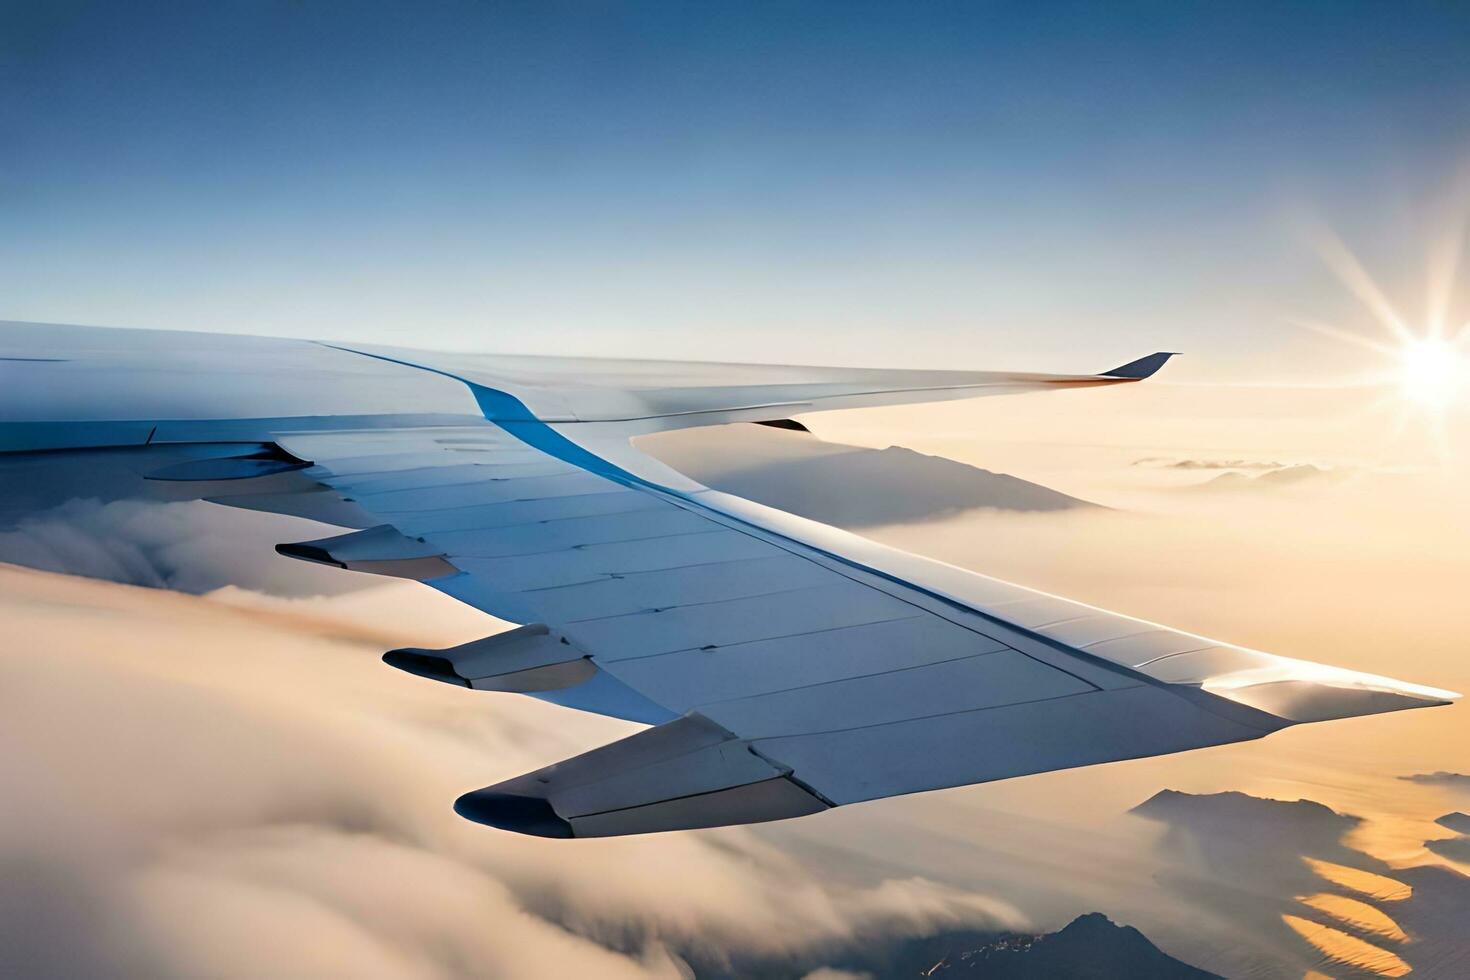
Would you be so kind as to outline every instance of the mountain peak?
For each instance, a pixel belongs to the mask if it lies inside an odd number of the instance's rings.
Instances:
[[[1249,822],[1260,822],[1265,820],[1338,826],[1348,829],[1360,822],[1360,818],[1340,813],[1321,803],[1310,799],[1282,800],[1259,797],[1238,791],[1228,791],[1211,794],[1194,794],[1165,788],[1130,811],[1145,816],[1164,816],[1187,813],[1218,815]]]
[[[1470,835],[1470,815],[1463,812],[1455,811],[1441,816],[1434,821],[1439,825],[1463,835]]]
[[[1059,931],[1037,936],[1027,943],[1008,937],[958,956],[950,956],[934,975],[943,977],[945,968],[995,980],[1006,980],[1035,977],[1066,977],[1084,980],[1125,977],[1141,980],[1208,980],[1216,975],[1192,967],[1166,954],[1132,926],[1119,925],[1099,911],[1080,915]]]

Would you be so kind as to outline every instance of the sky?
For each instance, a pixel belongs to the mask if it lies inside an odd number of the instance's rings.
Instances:
[[[1177,377],[1220,381],[1333,380],[1363,368],[1364,354],[1287,324],[1303,314],[1369,334],[1379,329],[1324,268],[1308,228],[1332,226],[1414,317],[1420,315],[1425,258],[1470,151],[1470,10],[1454,3],[1059,4],[262,3],[0,4],[0,293],[4,318],[386,341],[449,349],[920,366],[1099,370],[1156,348],[1186,350]]]
[[[1412,389],[1358,387],[1393,358],[1301,326],[1307,320],[1392,346],[1363,279],[1372,277],[1414,334],[1425,329],[1470,209],[1470,6],[1450,3],[710,3],[0,3],[0,319],[269,334],[462,350],[918,367],[1098,371],[1161,348],[1186,352],[1146,385],[806,417],[818,437],[880,449],[894,444],[1023,477],[1114,509],[1050,514],[967,513],[862,532],[980,572],[1274,652],[1470,692],[1462,582],[1470,543],[1470,373],[1452,406],[1415,404]],[[386,646],[458,642],[497,625],[415,585],[338,596],[337,572],[288,564],[269,545],[317,533],[253,519],[224,524],[212,505],[75,499],[0,532],[0,558],[51,572],[0,567],[0,620],[25,641],[0,650],[0,713],[19,737],[0,740],[0,773],[21,804],[0,815],[0,956],[66,974],[257,975],[325,956],[387,976],[541,975],[552,958],[604,976],[679,976],[681,957],[767,956],[863,938],[961,926],[1048,930],[1093,909],[1137,925],[1166,949],[1227,976],[1296,976],[1343,965],[1286,925],[1310,894],[1325,885],[1292,852],[1258,851],[1282,876],[1210,865],[1210,838],[1181,856],[1127,811],[1162,788],[1320,801],[1365,822],[1319,857],[1424,883],[1444,812],[1468,809],[1465,705],[1299,728],[1260,742],[886,801],[786,824],[583,844],[575,854],[465,824],[445,801],[617,737],[627,725],[517,698],[482,698],[397,676],[376,661]],[[1392,903],[1414,944],[1380,943],[1429,975],[1443,953]],[[1445,290],[1448,328],[1470,318],[1470,290]],[[1309,466],[1320,469],[1289,488],[1244,478]],[[1453,782],[1402,778],[1441,769],[1460,773]]]

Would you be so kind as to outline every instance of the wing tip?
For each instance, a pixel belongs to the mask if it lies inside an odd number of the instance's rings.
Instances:
[[[1208,680],[1202,686],[1207,692],[1265,712],[1293,724],[1308,723],[1391,712],[1408,709],[1451,705],[1461,697],[1456,692],[1398,681],[1388,678],[1298,661],[1286,661],[1282,667],[1243,671]]]
[[[1180,352],[1170,352],[1164,351],[1151,354],[1102,373],[1101,377],[1114,378],[1126,380],[1143,380],[1152,376],[1167,363],[1171,357],[1178,356]]]

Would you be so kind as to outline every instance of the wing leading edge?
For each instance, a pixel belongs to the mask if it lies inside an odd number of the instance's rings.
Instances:
[[[1037,391],[1105,386],[1144,380],[1156,373],[1175,353],[1161,351],[1098,374],[1084,375],[1023,372],[873,369],[685,362],[431,354],[388,347],[344,346],[336,349],[425,370],[464,382],[476,390],[483,414],[492,421],[615,422],[648,429],[706,425],[737,421],[771,421],[806,412],[930,402]]]

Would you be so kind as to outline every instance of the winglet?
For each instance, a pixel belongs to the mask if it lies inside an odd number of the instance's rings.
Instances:
[[[1179,352],[1157,352],[1102,373],[1101,377],[1109,377],[1133,380],[1141,380],[1149,378],[1159,370],[1171,357]]]

